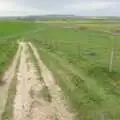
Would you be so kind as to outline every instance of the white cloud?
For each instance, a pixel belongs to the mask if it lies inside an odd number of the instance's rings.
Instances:
[[[67,5],[69,6],[64,6],[65,8],[78,11],[78,10],[82,10],[80,11],[85,10],[94,10],[103,9],[114,5],[115,3],[114,2],[106,1],[96,1],[92,2],[88,1],[90,2],[84,2],[73,4]]]
[[[7,1],[0,1],[0,16],[15,16],[22,15],[22,16],[34,14],[36,15],[41,14],[45,14],[46,12],[46,11],[34,8],[29,7],[27,6],[28,7],[20,5],[15,2]]]
[[[83,15],[87,16],[85,15],[115,15],[120,16],[120,12],[119,14],[120,8],[120,1],[118,0],[0,0],[0,16],[16,16],[23,15],[21,16],[30,15],[48,14],[70,14]]]
[[[12,2],[4,1],[0,1],[0,11],[4,11],[5,9],[5,11],[12,8],[13,6],[14,5],[10,3]]]

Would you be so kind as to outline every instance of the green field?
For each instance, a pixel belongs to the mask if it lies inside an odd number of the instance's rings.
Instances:
[[[57,22],[50,21],[45,22],[36,23],[28,22],[0,22],[0,42],[2,43],[4,41],[1,37],[13,35],[17,36],[10,38],[4,38],[5,42],[4,45],[0,44],[0,66],[2,66],[0,69],[2,74],[6,67],[4,67],[8,64],[8,60],[10,60],[15,53],[17,46],[16,42],[18,38],[23,38],[27,41],[31,41],[37,48],[43,60],[53,73],[55,78],[57,82],[65,93],[66,97],[70,102],[73,109],[77,114],[78,120],[82,119],[85,120],[101,120],[103,116],[107,120],[120,120],[120,113],[119,115],[120,108],[120,75],[120,54],[119,37],[113,37],[110,33],[104,32],[114,29],[120,25],[119,23],[98,23],[99,22],[83,23],[75,22],[73,21],[69,23],[67,22]],[[113,45],[113,39],[116,41],[115,46],[115,54],[113,68],[113,72],[109,73],[109,68],[110,56]],[[35,30],[39,30],[33,33],[31,33],[30,29]],[[81,28],[82,25],[86,28]]]
[[[28,22],[21,22],[23,21],[13,22],[12,21],[10,22],[0,21],[0,78],[2,77],[3,73],[11,63],[13,59],[12,59],[15,54],[16,53],[18,44],[17,45],[17,40],[21,39],[22,37],[23,36],[29,33],[29,34],[34,30],[36,30],[36,25],[34,23]]]
[[[57,81],[63,90],[73,106],[78,113],[78,119],[81,117],[86,120],[92,120],[96,116],[97,120],[101,119],[101,117],[106,116],[108,117],[106,119],[116,120],[120,118],[119,110],[120,98],[119,86],[120,82],[119,80],[120,76],[120,65],[119,61],[120,57],[119,48],[120,50],[119,43],[119,37],[115,37],[116,43],[116,55],[114,61],[114,68],[112,73],[109,73],[108,69],[111,51],[113,44],[112,37],[110,34],[97,30],[99,29],[86,29],[84,30],[71,28],[67,29],[62,27],[56,26],[52,23],[52,26],[49,22],[48,24],[39,24],[43,29],[29,38],[28,37],[28,41],[31,37],[32,42],[36,45],[44,61],[52,71],[57,80]],[[102,28],[103,31],[109,28],[105,27],[107,28]],[[97,28],[101,27],[98,23]],[[112,28],[114,26],[108,25]]]

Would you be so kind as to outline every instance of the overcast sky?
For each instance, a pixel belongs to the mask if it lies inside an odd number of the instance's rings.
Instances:
[[[21,16],[30,15],[36,15],[53,14],[72,14],[84,16],[120,16],[120,0],[0,0],[0,16],[16,16],[23,15]]]

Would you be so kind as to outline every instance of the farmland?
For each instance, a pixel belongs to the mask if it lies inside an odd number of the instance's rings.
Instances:
[[[113,23],[115,22],[110,22],[106,23],[102,22],[90,21],[82,22],[84,21],[57,21],[35,22],[16,21],[14,22],[0,22],[0,65],[0,69],[1,77],[13,59],[18,47],[18,40],[28,42],[30,41],[37,49],[41,58],[47,66],[52,72],[57,84],[61,88],[64,93],[65,97],[70,103],[70,109],[72,109],[73,113],[77,114],[75,119],[91,120],[95,119],[100,120],[104,117],[106,119],[115,120],[120,119],[119,109],[120,101],[120,64],[119,59],[120,61],[120,55],[119,36],[113,36],[105,31],[110,31],[120,26],[119,22]],[[115,54],[113,64],[113,70],[110,74],[109,67],[111,51],[113,47],[113,40],[115,40]]]

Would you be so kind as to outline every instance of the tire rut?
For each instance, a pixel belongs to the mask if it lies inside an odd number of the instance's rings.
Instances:
[[[45,83],[49,90],[50,94],[52,98],[52,100],[51,104],[54,111],[55,118],[53,119],[49,119],[52,120],[74,120],[74,116],[69,110],[69,108],[66,100],[64,99],[63,98],[64,95],[63,95],[62,91],[59,86],[55,84],[55,81],[53,76],[51,72],[44,64],[40,58],[40,57],[36,49],[32,44],[32,43],[29,42],[28,45],[32,48],[30,49],[34,52],[33,53],[37,60],[39,67],[41,70],[41,75]]]
[[[50,103],[50,102],[44,100],[40,93],[44,87],[41,83],[39,79],[39,75],[37,75],[37,70],[34,64],[31,59],[31,54],[30,56],[29,50],[27,44],[23,42],[21,44],[23,47],[20,59],[20,64],[18,69],[17,78],[17,89],[16,96],[15,98],[13,108],[14,106],[13,115],[13,120],[53,120],[53,111],[52,106]]]

